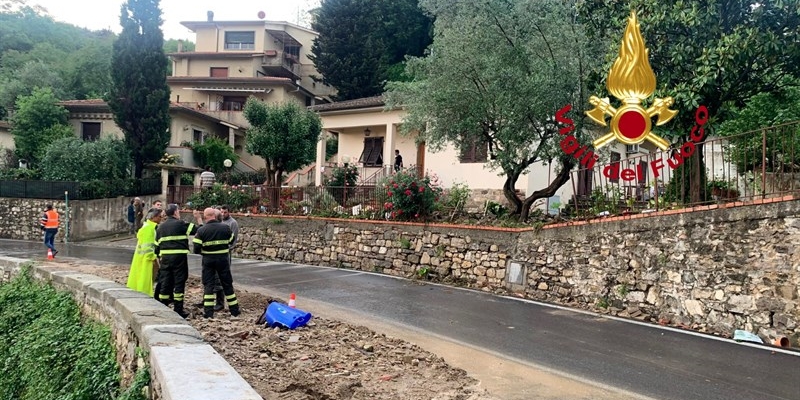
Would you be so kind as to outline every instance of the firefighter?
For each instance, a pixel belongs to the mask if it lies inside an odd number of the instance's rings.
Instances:
[[[184,311],[184,294],[185,286],[188,276],[188,262],[189,246],[188,237],[195,234],[202,220],[199,211],[194,211],[194,216],[198,225],[181,220],[177,204],[169,204],[165,210],[166,218],[158,226],[156,230],[156,253],[161,259],[156,295],[161,302],[168,306],[170,302],[174,302],[173,310],[185,319],[190,314]]]
[[[215,274],[218,275],[232,316],[236,318],[240,313],[240,309],[233,285],[228,254],[229,246],[233,239],[231,228],[217,220],[217,210],[209,207],[204,210],[203,217],[206,223],[198,229],[193,241],[194,245],[194,253],[202,255],[202,280],[204,288],[204,318],[213,318],[216,297],[214,291],[214,282]]]

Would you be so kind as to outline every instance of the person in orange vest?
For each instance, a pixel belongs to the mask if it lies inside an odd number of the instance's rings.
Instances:
[[[58,252],[54,245],[54,240],[58,231],[59,223],[59,215],[53,208],[53,204],[47,204],[45,213],[42,216],[40,220],[40,226],[44,233],[44,245],[52,251],[54,257]]]

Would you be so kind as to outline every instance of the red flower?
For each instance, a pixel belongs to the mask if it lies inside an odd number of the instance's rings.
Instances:
[[[393,204],[391,202],[387,202],[384,204],[384,208],[387,209],[387,210],[392,208]]]
[[[410,191],[412,190],[406,189],[404,193],[408,196],[411,196],[412,192]]]
[[[415,218],[419,218],[419,214],[417,214],[419,213],[415,214]]]
[[[420,186],[422,187],[419,187],[419,192],[422,193],[423,193],[425,189],[424,186]]]
[[[393,197],[393,193],[390,191],[386,193],[388,194],[387,195],[391,197],[392,195]]]

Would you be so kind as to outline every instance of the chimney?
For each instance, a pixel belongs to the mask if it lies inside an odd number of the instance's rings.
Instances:
[[[213,11],[207,11],[207,21],[209,22],[213,22],[213,19],[214,15]]]
[[[183,52],[183,40],[181,39],[179,39],[177,45],[177,52]]]

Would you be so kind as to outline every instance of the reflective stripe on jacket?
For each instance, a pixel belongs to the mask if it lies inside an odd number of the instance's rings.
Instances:
[[[233,235],[231,229],[226,225],[214,220],[212,220],[198,229],[193,241],[194,245],[194,253],[207,255],[218,254],[227,254],[229,251],[229,245],[233,239]]]
[[[166,220],[159,224],[156,230],[156,250],[158,255],[177,254],[190,254],[188,240],[189,235],[194,235],[197,231],[198,227],[192,223],[189,223],[169,215]]]

